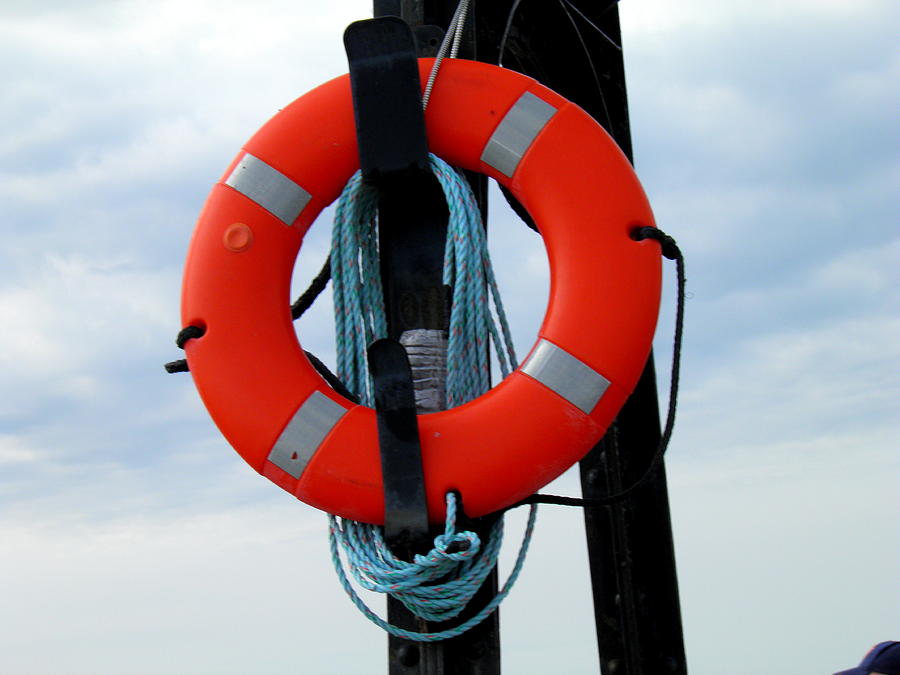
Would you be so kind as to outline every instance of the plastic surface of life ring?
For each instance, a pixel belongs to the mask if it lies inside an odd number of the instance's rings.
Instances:
[[[584,110],[526,76],[487,64],[453,59],[444,60],[425,116],[430,150],[452,165],[486,174],[510,189],[537,223],[549,256],[550,302],[534,347],[518,369],[488,393],[462,406],[418,417],[430,518],[442,522],[445,492],[459,490],[469,516],[481,516],[529,496],[575,463],[598,441],[634,387],[648,358],[658,311],[661,267],[659,243],[631,239],[633,229],[654,224],[649,204],[629,162],[606,132]],[[283,109],[249,140],[209,195],[193,236],[183,277],[182,324],[204,327],[206,334],[185,344],[186,356],[202,399],[224,436],[252,467],[304,502],[337,515],[375,524],[383,523],[384,505],[375,412],[339,396],[317,373],[300,348],[290,315],[290,277],[305,233],[322,209],[336,199],[359,164],[349,78],[345,75],[320,86]],[[433,60],[423,58],[418,66],[424,83]]]

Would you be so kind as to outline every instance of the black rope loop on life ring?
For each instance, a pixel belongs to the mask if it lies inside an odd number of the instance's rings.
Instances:
[[[668,408],[664,430],[650,463],[641,476],[625,489],[613,494],[597,498],[581,498],[537,493],[510,506],[506,510],[529,504],[549,504],[587,508],[613,505],[625,501],[651,482],[660,466],[670,441],[675,421],[679,383],[683,332],[685,292],[686,281],[683,254],[673,238],[657,228],[648,226],[634,229],[631,236],[636,242],[652,238],[660,243],[662,256],[676,261],[677,287],[677,295],[675,329],[673,340],[673,351]]]
[[[192,325],[188,325],[188,326],[179,331],[175,341],[178,348],[183,350],[187,340],[202,337],[205,333],[205,329],[201,327]]]
[[[305,354],[315,369],[336,392],[355,403],[359,403],[358,397],[348,390],[338,377],[331,372],[326,365],[310,352],[304,350]],[[190,325],[182,329],[176,337],[176,345],[182,350],[188,340],[202,337],[206,332],[204,328],[198,326]],[[165,364],[165,369],[168,373],[189,372],[190,368],[185,358]],[[327,261],[325,266],[319,276],[327,269],[330,277],[330,266]],[[315,296],[308,303],[312,304]],[[315,294],[321,293],[321,288]],[[327,276],[324,282],[327,283]]]
[[[639,241],[650,239],[660,242],[662,255],[668,259],[673,260],[677,260],[682,258],[682,254],[674,238],[664,232],[658,228],[649,226],[643,226],[635,229],[631,234],[632,239]]]
[[[190,339],[202,337],[205,333],[205,328],[193,325],[188,325],[179,331],[175,341],[178,348],[183,350],[186,342]],[[167,373],[189,372],[189,367],[186,359],[181,359],[164,364],[164,367]]]

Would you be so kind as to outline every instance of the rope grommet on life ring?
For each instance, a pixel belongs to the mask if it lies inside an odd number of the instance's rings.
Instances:
[[[461,493],[469,516],[482,516],[524,499],[574,464],[599,440],[638,381],[649,353],[658,311],[660,288],[660,243],[631,237],[636,228],[655,226],[649,204],[626,157],[601,127],[577,106],[526,76],[487,64],[453,59],[444,61],[425,115],[430,150],[453,165],[488,175],[510,190],[534,219],[545,242],[550,265],[550,301],[536,343],[520,367],[485,395],[450,410],[418,416],[429,514],[436,522],[444,518],[446,492]],[[320,376],[300,347],[292,323],[289,298],[291,274],[304,235],[322,209],[336,199],[359,165],[349,78],[344,76],[317,87],[281,111],[249,140],[210,194],[195,230],[184,273],[182,325],[203,326],[203,334],[184,343],[191,372],[210,415],[239,454],[256,470],[306,503],[343,517],[370,523],[383,523],[384,507],[375,411],[338,395]],[[419,62],[421,80],[425,82],[433,60]]]

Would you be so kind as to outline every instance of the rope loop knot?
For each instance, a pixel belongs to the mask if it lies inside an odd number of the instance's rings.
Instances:
[[[411,612],[428,621],[442,621],[456,617],[468,603],[496,563],[496,557],[502,537],[502,520],[493,528],[488,545],[483,548],[479,535],[470,531],[456,531],[457,498],[451,492],[447,497],[447,517],[444,532],[434,538],[432,550],[425,554],[416,554],[411,563],[398,558],[390,551],[383,537],[383,529],[362,526],[352,521],[332,519],[332,548],[335,555],[334,539],[339,541],[344,551],[352,575],[363,588],[392,595],[402,602]]]
[[[681,259],[682,254],[674,238],[657,228],[649,226],[645,226],[636,229],[632,234],[632,238],[637,241],[641,241],[647,239],[652,239],[660,243],[662,255],[668,259],[673,260]]]
[[[503,518],[498,518],[484,543],[474,531],[456,531],[457,497],[449,492],[446,497],[447,513],[444,532],[435,538],[432,550],[423,555],[416,555],[411,563],[398,558],[389,549],[383,537],[383,528],[329,516],[331,555],[341,584],[355,605],[372,621],[393,635],[416,641],[436,641],[458,636],[482,621],[495,610],[511,589],[521,569],[534,526],[536,511],[532,505],[522,546],[512,571],[502,590],[476,614],[458,626],[433,633],[419,633],[398,628],[378,617],[355,592],[340,560],[339,548],[343,550],[350,573],[363,589],[392,595],[417,616],[431,622],[445,621],[457,617],[469,603],[495,565],[503,539]]]
[[[438,556],[456,562],[462,562],[477,554],[481,545],[480,539],[476,533],[469,531],[463,531],[452,535],[442,534],[435,538],[433,553]],[[421,564],[419,559],[424,557],[416,554],[414,560]]]

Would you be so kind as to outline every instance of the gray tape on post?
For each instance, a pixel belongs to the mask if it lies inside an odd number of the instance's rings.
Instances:
[[[555,107],[529,92],[525,92],[512,107],[495,130],[484,149],[481,157],[482,161],[508,176],[512,176],[521,160],[539,133],[558,110]]]
[[[238,163],[225,181],[225,183],[271,213],[288,226],[292,225],[312,197],[306,190],[286,176],[257,157],[247,153]]]
[[[522,366],[520,371],[540,382],[587,414],[591,412],[610,384],[609,380],[558,346],[542,338],[526,362]]]
[[[348,410],[320,392],[316,390],[300,407],[280,435],[269,454],[268,460],[295,478],[299,478],[325,437]]]

